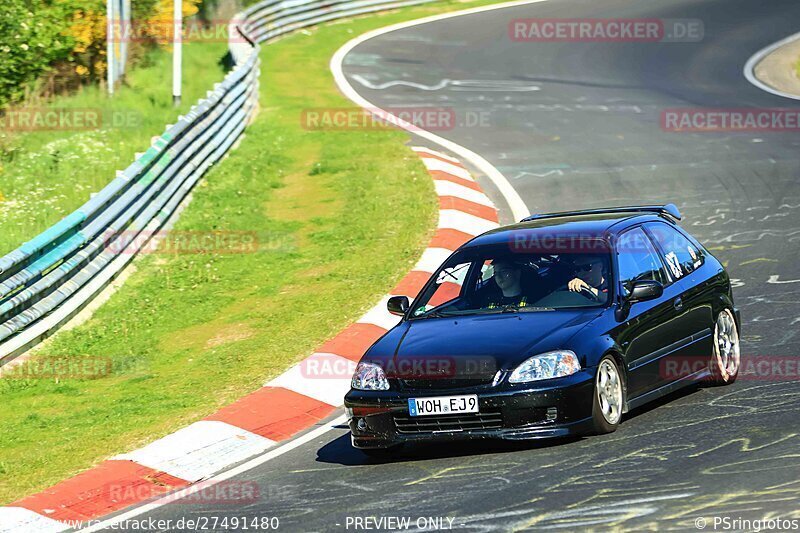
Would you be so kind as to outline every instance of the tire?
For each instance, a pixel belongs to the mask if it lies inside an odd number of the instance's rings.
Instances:
[[[593,433],[598,434],[604,434],[614,432],[617,428],[621,420],[624,403],[624,394],[623,379],[615,359],[610,355],[606,355],[600,360],[593,390],[593,404],[592,415],[594,428]]]
[[[712,383],[720,385],[732,384],[738,376],[741,360],[739,335],[734,316],[730,309],[726,308],[719,313],[715,322],[712,354],[709,363],[709,370]]]

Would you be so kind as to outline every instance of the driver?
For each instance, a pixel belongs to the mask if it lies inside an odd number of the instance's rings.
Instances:
[[[574,263],[574,267],[575,277],[567,283],[568,290],[596,300],[604,300],[608,290],[606,281],[603,274],[603,260],[599,257],[586,256],[577,258]]]

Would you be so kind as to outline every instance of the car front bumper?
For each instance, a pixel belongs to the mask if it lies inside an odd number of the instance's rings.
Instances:
[[[592,407],[595,368],[587,368],[571,376],[516,386],[507,384],[489,388],[410,391],[366,391],[352,390],[344,397],[353,444],[356,448],[384,448],[405,443],[455,440],[462,439],[492,439],[525,440],[583,434],[592,428]],[[408,398],[477,394],[480,411],[478,415],[448,415],[409,417]]]

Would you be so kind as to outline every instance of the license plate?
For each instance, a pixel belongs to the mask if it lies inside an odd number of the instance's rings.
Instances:
[[[458,396],[449,396],[418,398],[409,398],[408,403],[410,416],[424,416],[444,414],[467,413],[477,413],[479,412],[477,395],[462,395]]]

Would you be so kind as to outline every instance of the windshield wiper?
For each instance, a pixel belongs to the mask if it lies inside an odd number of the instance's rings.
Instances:
[[[447,315],[442,314],[442,312],[438,310],[434,310],[427,312],[424,314],[417,317],[415,318],[440,318],[445,316]]]
[[[415,318],[436,318],[451,317],[468,315],[480,313],[482,310],[479,309],[475,310],[457,310],[443,311],[436,309],[434,309],[426,313]]]
[[[461,313],[457,311],[448,311],[450,312],[434,309],[414,318],[441,318],[453,316],[457,316]]]
[[[555,311],[555,309],[550,307],[518,306],[513,304],[509,304],[501,308],[489,309],[483,308],[475,309],[444,311],[434,309],[424,314],[414,317],[414,319],[435,318],[441,318],[462,316],[482,314],[514,313],[523,312],[536,312]]]
[[[513,304],[509,304],[503,308],[502,313],[511,312],[533,312],[550,311],[554,311],[554,308],[546,307],[524,306],[518,306]]]

